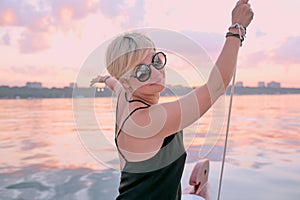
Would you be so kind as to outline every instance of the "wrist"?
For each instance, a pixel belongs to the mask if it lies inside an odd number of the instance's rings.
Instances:
[[[246,28],[242,25],[238,23],[235,23],[228,28],[229,32],[227,32],[226,37],[226,38],[230,37],[231,38],[236,38],[240,40],[240,46],[242,46],[242,42],[243,42],[246,36]]]
[[[239,30],[234,28],[229,28],[229,30],[228,28],[229,32],[236,34],[239,34]]]
[[[106,81],[110,78],[112,78],[110,76],[106,76],[103,80],[103,81],[106,85]]]
[[[244,41],[244,37],[238,33],[228,32],[227,31],[226,38],[232,38],[236,40],[239,40],[240,42],[240,46],[242,46],[242,42]]]
[[[244,37],[245,37],[246,33],[246,27],[245,27],[242,25],[238,23],[235,23],[229,27],[228,30],[233,33],[237,33]]]

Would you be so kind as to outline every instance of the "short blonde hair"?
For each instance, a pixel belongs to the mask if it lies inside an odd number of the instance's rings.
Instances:
[[[127,33],[117,37],[110,44],[107,49],[106,54],[106,67],[109,73],[117,79],[119,79],[128,71],[137,65],[141,61],[145,59],[149,51],[155,48],[153,43],[150,38],[140,33],[134,32],[132,33]]]

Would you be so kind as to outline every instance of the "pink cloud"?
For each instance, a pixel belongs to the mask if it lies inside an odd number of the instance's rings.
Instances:
[[[124,3],[122,1],[116,0],[102,0],[100,6],[101,12],[106,16],[111,18],[116,17],[122,13],[122,7],[124,7]]]
[[[280,47],[274,50],[272,53],[271,59],[275,62],[281,64],[291,64],[300,63],[300,53],[299,55],[300,49],[300,36],[296,36],[294,37],[290,37],[285,40],[284,43],[282,43]]]
[[[242,66],[240,67],[247,67],[252,68],[260,64],[261,62],[268,61],[270,58],[269,52],[265,51],[259,51],[257,52],[256,52],[249,54],[246,55],[246,59]]]
[[[48,42],[48,35],[54,30],[59,30],[68,31],[73,30],[76,26],[78,21],[84,18],[89,14],[98,10],[99,6],[99,2],[93,3],[95,1],[85,0],[63,0],[41,1],[37,1],[35,5],[27,1],[5,0],[0,2],[0,27],[19,27],[24,28],[24,32],[20,36],[19,42],[18,42],[21,53],[32,53],[42,51],[48,49],[50,46]],[[9,36],[7,32],[2,38],[3,43],[7,45],[9,44]]]
[[[135,3],[135,5],[131,7],[128,7],[125,11],[128,18],[125,22],[121,24],[124,28],[128,28],[129,27],[143,25],[144,21],[145,13],[145,5],[144,1],[140,0],[137,0]]]
[[[225,36],[221,34],[215,33],[203,32],[187,31],[183,31],[183,34],[187,35],[189,37],[199,44],[210,54],[219,54],[221,50],[223,43],[225,39]]]
[[[34,32],[30,31],[26,31],[24,32],[23,32],[19,41],[19,46],[21,54],[22,53],[33,53],[42,51],[48,49],[50,46],[48,42],[47,35],[46,33]]]
[[[294,64],[299,64],[300,62],[300,58],[299,54],[300,50],[300,36],[297,36],[293,37],[289,37],[285,39],[281,45],[277,48],[270,50],[260,51],[256,52],[246,55],[246,58],[243,64],[243,66],[252,67],[254,67],[264,62],[266,63],[273,64],[283,64],[286,66]]]
[[[122,28],[131,28],[143,24],[144,20],[144,1],[136,1],[129,4],[126,0],[121,1],[109,0],[96,1],[92,0],[54,0],[48,1],[44,0],[30,1],[6,0],[0,0],[0,27],[16,27],[23,28],[24,32],[20,36],[19,43],[20,53],[34,53],[48,49],[50,46],[47,40],[51,34],[55,31],[71,32],[78,29],[79,22],[92,13],[102,12],[103,15],[113,20],[116,19]],[[2,37],[3,43],[7,44],[7,38]],[[37,44],[37,40],[42,43]]]
[[[41,18],[42,19],[47,18],[47,12],[35,10],[37,9],[34,6],[30,4],[25,1],[19,1],[13,0],[9,1],[5,0],[7,1],[0,1],[0,13],[2,13],[0,16],[0,26],[14,26],[25,27],[32,30],[36,31],[40,31],[45,30],[45,27],[41,26],[42,24],[37,22],[39,22]]]
[[[139,0],[135,1],[130,4],[124,0],[123,1],[117,0],[102,0],[100,4],[100,8],[102,13],[106,16],[110,18],[116,18],[121,16],[121,18],[126,19],[120,23],[121,27],[126,29],[129,28],[134,28],[137,26],[144,25],[145,11],[145,1],[141,0]]]
[[[87,0],[51,0],[53,1],[49,1],[49,6],[51,7],[52,11],[52,16],[57,24],[59,24],[60,20],[64,20],[65,16],[70,14],[70,19],[75,20],[79,20],[84,18],[89,14],[95,12],[99,9],[99,2],[92,3],[95,1]],[[67,11],[67,13],[63,12]]]
[[[20,23],[19,20],[20,19],[19,14],[19,13],[15,11],[20,10],[20,6],[21,4],[19,2],[15,1],[11,0],[13,1],[0,1],[0,26],[12,26],[17,25]]]
[[[69,12],[70,16],[70,20],[79,20],[85,18],[89,14],[98,10],[100,4],[96,3],[93,3],[89,0],[61,0],[41,1],[36,5],[30,4],[30,2],[25,1],[9,0],[0,1],[0,13],[2,13],[0,16],[0,26],[18,26],[25,27],[33,31],[48,31],[50,26],[60,26],[62,21],[66,18]]]
[[[2,37],[1,39],[3,44],[6,45],[10,45],[10,37],[8,33],[5,33]]]

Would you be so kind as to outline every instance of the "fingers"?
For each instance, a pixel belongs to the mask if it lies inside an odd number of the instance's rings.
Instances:
[[[249,13],[254,14],[250,4],[246,4],[244,5],[243,5]]]
[[[239,0],[236,5],[232,12],[232,23],[238,23],[246,27],[250,24],[254,16],[254,13],[252,9],[251,10],[251,6],[248,2],[250,1],[248,0]]]
[[[103,83],[106,76],[104,75],[105,76],[98,75],[97,77],[92,79],[90,82],[90,86],[91,86],[97,83]]]
[[[95,81],[91,81],[90,84],[90,86],[93,86],[96,82]]]
[[[254,17],[254,13],[252,9],[250,8],[251,21]]]
[[[237,6],[244,4],[246,4],[250,1],[248,0],[239,0],[236,5]]]
[[[92,79],[90,82],[90,86],[94,85],[95,83],[99,82],[100,79],[98,75],[97,77]]]

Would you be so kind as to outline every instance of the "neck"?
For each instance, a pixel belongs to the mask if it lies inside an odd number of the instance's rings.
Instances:
[[[157,104],[159,100],[159,93],[155,94],[150,94],[152,95],[146,94],[148,95],[138,94],[140,95],[132,94],[132,95],[130,99],[134,100],[132,99],[134,99],[143,101],[148,104],[151,105]]]

